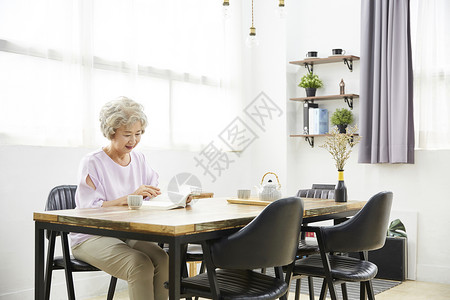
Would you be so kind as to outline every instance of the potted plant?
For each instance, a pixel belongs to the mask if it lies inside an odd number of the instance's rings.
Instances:
[[[339,133],[346,133],[346,129],[349,124],[353,123],[354,120],[352,112],[348,109],[342,108],[343,109],[338,109],[333,113],[331,117],[331,121],[332,125],[336,125],[339,129]]]
[[[320,88],[323,86],[323,82],[319,79],[318,75],[311,73],[313,72],[308,72],[307,74],[302,77],[300,83],[297,85],[300,87],[305,88],[307,97],[314,97],[316,92],[316,88]]]

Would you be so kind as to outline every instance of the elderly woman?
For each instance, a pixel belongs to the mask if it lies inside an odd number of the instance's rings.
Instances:
[[[160,194],[158,183],[158,174],[148,166],[144,155],[137,151],[133,150],[139,143],[147,125],[147,119],[142,106],[130,99],[123,97],[105,104],[100,113],[101,130],[104,136],[110,140],[109,145],[87,155],[81,162],[78,187],[75,197],[77,208],[90,208],[127,205],[127,196],[131,194],[151,198]],[[71,233],[72,252],[74,256],[116,277],[128,281],[129,295],[131,300],[150,299],[167,299],[168,291],[164,287],[164,282],[168,281],[168,255],[157,244],[149,242],[90,235],[77,233]]]

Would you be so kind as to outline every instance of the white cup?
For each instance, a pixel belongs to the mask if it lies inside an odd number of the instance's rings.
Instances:
[[[249,199],[250,197],[250,195],[251,191],[249,190],[242,189],[237,191],[237,195],[239,199]]]
[[[142,205],[143,200],[143,196],[141,195],[128,195],[127,200],[128,205],[129,209],[139,209]]]

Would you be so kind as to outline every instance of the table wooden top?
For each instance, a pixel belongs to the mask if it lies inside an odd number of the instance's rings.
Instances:
[[[115,207],[61,210],[40,212],[34,212],[34,221],[68,225],[72,225],[113,230],[159,234],[174,236],[190,234],[245,226],[264,209],[264,205],[249,205],[228,203],[226,198],[210,198],[208,199],[199,199],[194,205],[184,208],[169,210],[157,210],[144,206],[137,210],[130,210],[127,206]],[[366,201],[350,201],[343,203],[338,203],[333,200],[304,198],[305,209],[304,214],[305,218],[345,212],[359,210],[363,207]]]

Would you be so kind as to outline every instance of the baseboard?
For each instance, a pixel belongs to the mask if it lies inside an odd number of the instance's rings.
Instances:
[[[93,275],[93,273],[74,273],[74,282],[76,298],[81,299],[99,296],[106,295],[111,277],[104,273],[102,275]],[[59,277],[62,274],[54,274],[56,275],[52,283],[51,292],[51,300],[67,300],[67,293],[65,281]],[[29,289],[2,294],[0,294],[0,300],[15,300],[34,299],[34,287]],[[127,283],[122,280],[118,280],[116,288],[116,291],[127,289]]]

